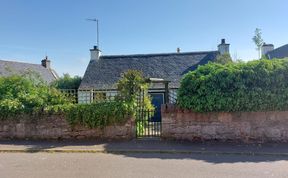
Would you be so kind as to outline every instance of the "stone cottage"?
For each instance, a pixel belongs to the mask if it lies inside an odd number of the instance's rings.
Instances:
[[[152,102],[157,105],[167,102],[164,97],[165,95],[173,96],[170,102],[175,102],[175,98],[177,90],[180,86],[180,81],[183,75],[184,75],[190,71],[195,70],[199,65],[203,65],[216,59],[217,55],[227,53],[229,53],[229,46],[223,38],[221,42],[218,46],[218,50],[212,51],[182,52],[181,53],[179,47],[176,53],[146,54],[124,55],[101,55],[100,49],[96,46],[90,50],[91,54],[91,58],[79,88],[78,95],[78,103],[91,103],[95,98],[95,91],[101,92],[103,97],[110,96],[114,96],[117,94],[116,87],[116,83],[120,78],[122,73],[130,69],[141,71],[147,79],[169,81],[168,93],[165,93],[166,91],[163,85],[157,84],[150,84],[149,92],[152,97]]]
[[[58,77],[57,73],[51,67],[51,62],[48,58],[47,55],[41,62],[41,64],[33,64],[21,62],[12,61],[0,60],[0,76],[7,77],[7,76],[16,75],[24,75],[30,73],[34,74],[40,77],[44,82],[49,83],[50,83],[57,79]]]

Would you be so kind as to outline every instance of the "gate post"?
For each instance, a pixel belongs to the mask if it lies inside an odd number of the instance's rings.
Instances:
[[[168,86],[169,82],[167,81],[165,81],[164,85],[165,83],[165,91],[164,95],[165,99],[165,104],[169,103],[169,90]]]

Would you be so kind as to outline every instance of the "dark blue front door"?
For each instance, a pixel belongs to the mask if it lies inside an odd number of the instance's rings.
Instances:
[[[164,93],[150,93],[152,100],[152,104],[154,105],[155,109],[155,113],[153,117],[151,119],[152,122],[161,122],[161,106],[164,102]]]

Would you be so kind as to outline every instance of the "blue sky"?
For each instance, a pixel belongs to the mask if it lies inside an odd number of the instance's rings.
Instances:
[[[96,42],[96,23],[85,21],[86,18],[98,18],[100,22],[100,47],[104,55],[117,54],[129,54],[175,52],[178,46],[183,52],[196,51],[216,50],[221,38],[226,38],[227,42],[231,44],[231,54],[233,58],[237,57],[246,60],[257,58],[257,52],[252,41],[253,34],[256,27],[262,29],[264,42],[272,43],[277,47],[288,43],[287,31],[288,27],[288,0],[282,0],[189,0],[92,0],[49,0],[45,1],[35,0],[0,0],[0,59],[23,61],[31,63],[39,63],[47,54],[52,61],[52,66],[59,74],[68,73],[72,75],[83,75],[90,58],[89,50]]]

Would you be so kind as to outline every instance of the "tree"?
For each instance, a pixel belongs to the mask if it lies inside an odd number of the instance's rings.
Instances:
[[[142,107],[146,109],[153,109],[150,98],[148,94],[148,84],[144,77],[143,76],[142,72],[135,70],[128,70],[124,73],[123,73],[121,78],[118,82],[117,85],[117,89],[119,93],[119,95],[117,96],[120,100],[125,102],[133,108],[137,107]],[[138,103],[137,100],[140,95],[143,95],[142,102]]]
[[[82,80],[82,78],[78,76],[71,77],[69,74],[64,74],[63,77],[61,77],[54,82],[52,83],[52,87],[53,86],[59,89],[78,89]]]
[[[257,28],[255,30],[255,34],[252,39],[255,44],[257,48],[256,49],[258,52],[258,56],[260,60],[261,57],[261,48],[264,42],[264,40],[262,38],[262,34],[261,29]]]
[[[225,64],[233,62],[231,57],[230,54],[226,53],[225,54],[219,55],[217,57],[215,61],[216,63]]]

